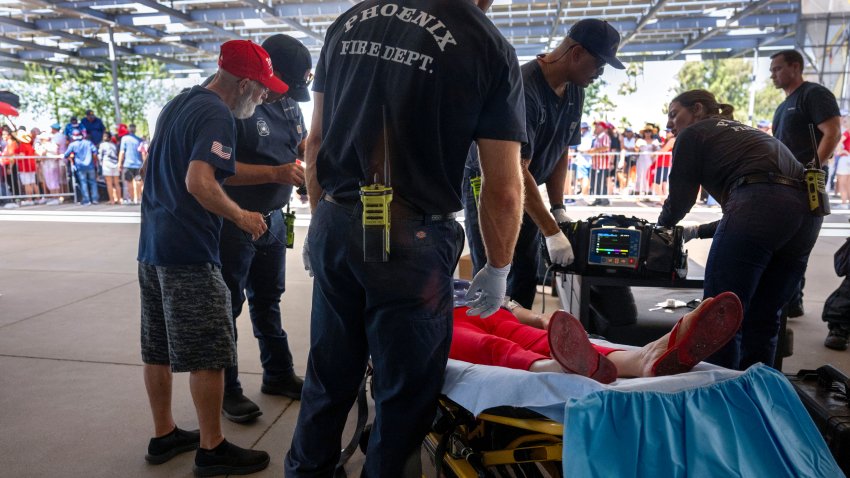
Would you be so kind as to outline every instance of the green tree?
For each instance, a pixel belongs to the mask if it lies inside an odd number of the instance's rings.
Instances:
[[[720,102],[731,104],[735,109],[735,118],[741,121],[747,122],[749,105],[750,89],[752,82],[752,61],[744,59],[723,59],[697,62],[686,62],[677,75],[678,85],[673,89],[676,94],[693,89],[705,89],[713,93]],[[781,93],[768,84],[764,84],[756,93],[754,120],[772,118],[773,110],[781,101]]]
[[[620,84],[618,90],[618,96],[627,96],[633,94],[637,91],[637,80],[638,76],[643,76],[644,70],[644,62],[630,62],[624,71],[627,76],[626,81]]]
[[[768,78],[762,88],[757,91],[755,96],[754,117],[755,121],[762,120],[772,121],[773,115],[776,109],[785,98],[783,90],[774,87],[771,81]]]
[[[583,108],[583,116],[590,118],[603,118],[608,113],[614,110],[615,106],[613,102],[608,95],[602,92],[603,86],[608,85],[606,81],[599,79],[585,89],[585,96]]]
[[[33,64],[28,64],[21,82],[16,85],[12,82],[9,88],[21,95],[22,108],[39,116],[49,117],[64,124],[71,115],[81,116],[86,110],[91,109],[102,119],[109,129],[114,129],[114,107],[111,70],[107,64],[95,70],[70,71],[65,69],[53,69]],[[145,119],[145,110],[151,105],[161,105],[178,91],[168,78],[168,74],[161,63],[148,59],[129,59],[120,64],[118,70],[118,87],[122,123],[135,123],[140,134],[147,134],[149,127]]]

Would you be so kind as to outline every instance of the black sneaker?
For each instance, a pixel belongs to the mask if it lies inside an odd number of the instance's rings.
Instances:
[[[282,382],[268,383],[264,382],[261,388],[262,393],[273,395],[282,395],[300,401],[304,380],[297,376],[293,375]]]
[[[833,327],[829,332],[823,344],[828,348],[836,350],[846,350],[848,347],[848,341],[850,341],[850,330],[839,327]]]
[[[145,456],[145,460],[151,464],[161,464],[166,462],[178,454],[199,448],[200,438],[200,434],[198,430],[192,431],[187,431],[176,428],[166,436],[151,438],[148,448],[148,452]]]
[[[800,317],[804,315],[804,310],[802,301],[795,303],[790,303],[786,306],[785,310],[788,318],[795,318]]]
[[[246,449],[242,448],[223,440],[214,450],[199,448],[196,453],[193,471],[196,476],[205,477],[223,475],[243,475],[257,472],[263,470],[269,465],[270,459],[269,454],[263,451]]]
[[[222,408],[222,414],[229,420],[236,423],[244,423],[253,420],[262,415],[262,412],[256,404],[249,399],[241,392],[235,393],[225,393]]]

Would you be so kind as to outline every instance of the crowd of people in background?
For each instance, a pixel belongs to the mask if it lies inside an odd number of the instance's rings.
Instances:
[[[91,110],[87,110],[81,120],[74,114],[64,126],[58,122],[51,125],[48,132],[36,127],[29,130],[24,126],[14,127],[3,125],[0,140],[0,205],[6,209],[39,204],[55,205],[66,201],[72,197],[81,205],[99,204],[101,195],[98,190],[104,187],[109,205],[131,205],[140,203],[143,184],[141,171],[147,154],[148,138],[137,136],[135,125],[118,124],[113,134]]]
[[[647,123],[640,129],[629,127],[619,128],[610,122],[599,120],[591,124],[581,123],[581,144],[569,149],[570,164],[567,182],[566,194],[573,196],[594,196],[591,206],[605,206],[610,204],[609,199],[600,196],[640,196],[641,201],[657,201],[662,204],[668,193],[669,174],[672,164],[672,151],[675,144],[675,136],[669,128],[661,130],[657,124]],[[850,117],[844,115],[842,119],[842,136],[833,158],[823,163],[829,174],[828,190],[842,202],[835,209],[850,209]],[[772,135],[770,121],[758,120],[757,128]],[[718,202],[704,193],[700,199],[708,206],[716,206]],[[566,204],[583,204],[589,202],[573,197],[566,200]]]
[[[653,196],[663,201],[667,194],[675,135],[668,129],[662,133],[657,125],[649,123],[637,131],[631,127],[619,128],[603,119],[593,122],[593,131],[588,123],[581,123],[581,144],[569,149],[570,162],[567,195],[584,195],[599,196],[590,204],[596,206],[607,206],[611,202],[604,196],[622,195]],[[576,204],[576,198],[567,199],[567,204]]]
[[[132,205],[140,203],[143,184],[141,170],[147,153],[148,139],[137,135],[135,125],[119,124],[113,134],[91,110],[87,110],[82,120],[72,115],[67,124],[53,123],[47,132],[36,127],[28,131],[23,125],[14,130],[8,125],[3,126],[0,141],[0,206],[7,208],[40,204],[58,204],[67,199],[61,195],[73,192],[76,183],[77,201],[83,205],[100,203],[99,188],[106,191],[105,201],[112,205]],[[647,123],[640,129],[629,127],[619,128],[610,122],[599,120],[590,124],[581,122],[581,144],[569,149],[570,164],[566,192],[570,196],[594,196],[591,206],[607,206],[611,202],[606,196],[641,196],[640,200],[663,202],[668,193],[668,183],[675,137],[670,129],[661,130],[657,124]],[[833,159],[824,165],[829,173],[828,189],[842,202],[835,209],[850,209],[850,122],[846,115],[842,120],[842,137]],[[759,119],[757,128],[771,134],[771,122]],[[706,205],[715,206],[717,201],[705,194],[701,198]],[[566,204],[587,204],[582,198],[568,198]],[[25,196],[18,200],[2,199],[8,196]],[[91,154],[84,153],[88,142]]]

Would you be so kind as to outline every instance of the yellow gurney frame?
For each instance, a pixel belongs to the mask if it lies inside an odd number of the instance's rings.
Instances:
[[[441,468],[444,475],[462,478],[477,478],[483,476],[492,476],[491,470],[520,467],[522,473],[508,472],[506,476],[562,477],[563,424],[544,418],[518,418],[492,413],[482,413],[476,417],[444,396],[439,403],[440,412],[432,430],[427,436],[423,444],[435,467]],[[486,444],[487,439],[499,433],[509,435],[502,443]]]

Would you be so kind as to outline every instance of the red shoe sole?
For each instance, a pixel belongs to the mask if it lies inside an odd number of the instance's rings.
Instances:
[[[548,334],[548,339],[551,355],[567,372],[584,376],[605,384],[613,382],[617,377],[617,370],[615,365],[606,357],[596,350],[588,339],[587,334],[581,324],[575,317],[564,311],[557,311],[550,319]]]
[[[741,325],[743,317],[742,304],[736,295],[731,292],[723,292],[715,297],[704,308],[699,311],[699,315],[693,319],[689,329],[687,335],[675,338],[675,342],[653,365],[651,369],[651,376],[669,375],[687,372],[700,362],[718,350],[734,337]]]

